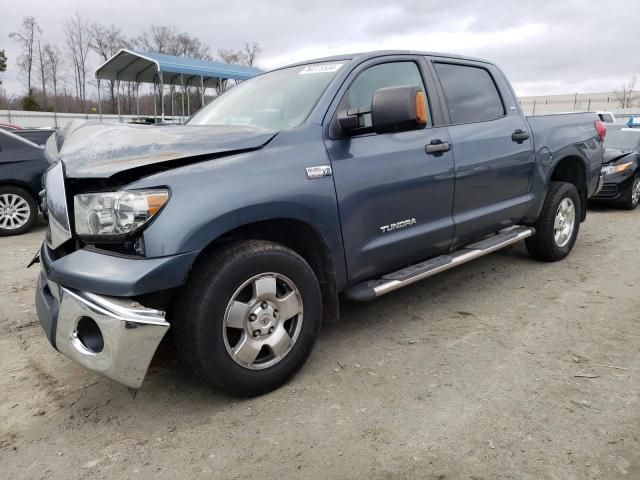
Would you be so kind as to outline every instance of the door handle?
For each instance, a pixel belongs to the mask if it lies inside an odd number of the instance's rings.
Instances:
[[[437,139],[431,141],[425,148],[426,154],[430,154],[438,156],[450,150],[451,150],[451,144],[448,142],[442,142],[442,140]]]
[[[523,143],[526,140],[530,137],[529,133],[520,129],[517,129],[512,135],[511,137],[512,141],[516,142],[519,144]]]

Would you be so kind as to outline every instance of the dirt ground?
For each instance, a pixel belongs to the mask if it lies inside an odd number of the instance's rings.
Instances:
[[[499,252],[368,304],[342,303],[342,323],[325,325],[308,365],[286,386],[261,398],[239,400],[196,384],[182,371],[169,342],[162,346],[144,385],[134,399],[126,388],[79,368],[50,347],[36,319],[32,296],[38,268],[24,269],[43,237],[43,226],[28,235],[0,240],[0,478],[218,478],[445,479],[640,479],[640,219],[640,212],[591,210],[572,256],[552,265],[529,259],[522,245]]]

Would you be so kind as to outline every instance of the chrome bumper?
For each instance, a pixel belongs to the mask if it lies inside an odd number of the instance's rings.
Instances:
[[[36,296],[36,305],[40,321],[51,343],[63,354],[89,370],[136,389],[142,386],[148,367],[159,344],[169,328],[169,324],[165,320],[165,312],[144,307],[132,299],[104,296],[65,288],[47,280],[42,273],[38,281],[38,290]]]

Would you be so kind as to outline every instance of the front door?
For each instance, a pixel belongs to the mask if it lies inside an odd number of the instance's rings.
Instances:
[[[454,168],[451,150],[427,155],[425,147],[433,142],[450,142],[446,127],[434,126],[434,110],[429,108],[431,114],[426,129],[398,133],[376,134],[365,128],[361,134],[347,138],[334,128],[325,143],[331,160],[340,214],[349,278],[352,283],[400,268],[410,263],[447,251],[453,236],[452,205],[453,201]],[[430,88],[430,77],[423,59],[405,56],[370,61],[354,70],[347,81],[348,88],[344,92],[336,111],[370,106],[375,91],[383,87],[407,85],[418,85],[427,95],[430,106],[438,107],[437,93]],[[365,117],[365,126],[370,126],[370,117]]]

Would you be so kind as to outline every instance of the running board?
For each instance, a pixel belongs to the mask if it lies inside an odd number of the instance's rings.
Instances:
[[[501,231],[497,234],[481,241],[468,245],[453,253],[436,257],[385,275],[379,279],[367,281],[353,286],[345,292],[346,298],[357,301],[369,301],[401,288],[473,260],[518,242],[535,234],[535,229],[528,227],[515,226]]]

